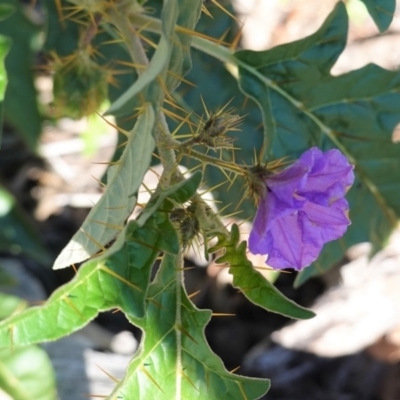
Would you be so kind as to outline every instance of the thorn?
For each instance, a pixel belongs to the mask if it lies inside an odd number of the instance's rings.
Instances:
[[[239,369],[240,369],[240,366],[238,366],[233,369],[229,371],[229,372],[233,374]]]
[[[213,18],[212,14],[210,12],[203,3],[202,5],[202,12],[203,12],[208,16],[212,18]]]
[[[182,33],[201,38],[211,41],[215,43],[224,45],[229,47],[229,43],[225,42],[221,42],[220,40],[193,30],[180,26],[176,26],[176,32],[178,33]]]
[[[63,296],[62,299],[63,300],[81,317],[84,321],[85,319],[85,318],[82,314],[73,303],[67,296]]]
[[[199,290],[189,295],[188,296],[189,299],[191,299],[201,292],[201,290]]]
[[[190,379],[183,371],[182,369],[180,372],[181,374],[189,383],[198,393],[199,391],[194,384]]]
[[[139,369],[150,379],[152,383],[156,385],[161,392],[164,393],[164,391],[162,389],[157,383],[147,370],[142,366],[141,365]]]
[[[236,315],[237,314],[223,313],[212,313],[212,317],[233,317],[231,316],[235,317]]]
[[[104,189],[106,186],[107,185],[98,178],[93,175],[90,175],[92,179],[93,178],[100,186],[102,186]]]
[[[194,343],[198,344],[198,343],[189,333],[184,327],[180,325],[176,325],[176,329],[180,331],[183,334],[193,341]]]
[[[210,0],[213,4],[219,8],[229,16],[237,22],[238,22],[237,18],[226,9],[217,2],[217,0]]]
[[[107,267],[103,265],[100,268],[100,269],[119,280],[127,285],[132,288],[140,292],[143,292],[143,290],[126,279],[122,277]]]
[[[243,29],[244,25],[243,23],[240,23],[240,27],[232,42],[230,46],[230,48],[234,51],[237,49],[238,45],[243,33]],[[246,98],[247,100],[247,97]]]
[[[177,268],[177,271],[188,271],[194,269],[196,269],[196,267],[184,267],[182,268]]]
[[[118,383],[119,381],[119,379],[118,379],[103,369],[103,368],[96,364],[96,367],[100,369],[104,374],[110,378],[113,382]]]
[[[119,132],[123,134],[128,137],[130,134],[131,133],[121,128],[109,121],[103,116],[97,112],[95,113],[101,118],[109,125],[114,128]],[[134,115],[137,116],[137,115],[138,114]]]

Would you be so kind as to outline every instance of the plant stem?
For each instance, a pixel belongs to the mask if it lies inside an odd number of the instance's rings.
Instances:
[[[171,136],[164,113],[160,111],[161,105],[157,105],[158,110],[156,110],[157,116],[156,125],[154,130],[157,148],[163,168],[163,173],[159,183],[163,187],[167,187],[172,182],[176,181],[176,159],[174,151],[170,148]],[[149,61],[139,36],[138,36],[129,19],[128,14],[122,10],[117,10],[110,14],[110,18],[113,24],[118,30],[123,38],[133,62],[140,67],[135,68],[139,76],[145,71],[145,67],[149,66]]]
[[[147,66],[149,62],[141,41],[131,24],[138,22],[138,26],[151,31],[153,28],[156,33],[161,33],[161,22],[156,19],[139,15],[135,16],[129,20],[125,14],[120,10],[110,15],[111,21],[118,30],[125,40],[130,55],[135,64]],[[158,116],[157,125],[155,129],[155,136],[160,158],[164,169],[160,181],[160,186],[164,188],[173,183],[181,182],[185,179],[177,167],[177,162],[174,149],[180,146],[180,142],[174,139],[171,134],[167,123],[165,115],[162,111],[158,111]],[[196,204],[196,214],[203,230],[207,232],[217,231],[226,235],[229,233],[217,215],[208,207],[199,194],[195,194],[193,199]],[[222,164],[220,160],[214,158],[192,150],[187,154],[195,157],[201,161],[214,165]],[[142,73],[145,69],[137,68],[138,76]],[[234,170],[232,166],[231,169],[238,174],[238,169]],[[229,169],[224,162],[223,167]],[[137,16],[141,21],[135,20]]]

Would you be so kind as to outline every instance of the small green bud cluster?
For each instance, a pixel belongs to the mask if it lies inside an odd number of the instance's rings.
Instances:
[[[78,119],[91,114],[98,110],[101,105],[107,97],[108,89],[108,71],[91,59],[89,55],[86,51],[80,50],[71,58],[67,62],[57,61],[55,65],[53,93],[54,97],[54,103],[57,114],[70,117],[74,119]]]
[[[236,129],[242,118],[239,115],[233,114],[231,110],[224,111],[222,110],[214,114],[210,114],[207,120],[202,122],[198,133],[193,137],[193,143],[202,144],[210,148],[216,149],[221,148],[233,148],[233,143],[235,139],[226,135],[228,131]]]
[[[200,225],[198,220],[195,214],[195,206],[192,204],[185,208],[177,208],[172,211],[170,215],[170,220],[178,226],[178,230],[180,234],[181,242],[184,248],[187,248],[195,237],[200,233]]]

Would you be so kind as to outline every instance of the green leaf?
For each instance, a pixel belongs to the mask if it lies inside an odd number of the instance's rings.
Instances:
[[[6,318],[12,314],[16,312],[19,312],[23,310],[27,307],[27,302],[15,296],[6,294],[0,292],[0,320],[2,320]]]
[[[226,372],[221,360],[210,350],[204,336],[204,328],[210,319],[211,311],[199,311],[191,302],[177,278],[180,268],[179,258],[167,254],[163,259],[160,269],[149,289],[145,318],[140,320],[132,319],[144,332],[140,350],[129,365],[126,375],[117,385],[107,399],[156,399],[160,400],[181,399],[224,400],[239,399],[248,400],[260,398],[269,388],[269,380],[249,378]]]
[[[188,179],[159,194],[156,201],[149,203],[137,221],[131,221],[121,233],[114,244],[103,254],[89,261],[82,266],[73,280],[56,291],[43,306],[31,308],[0,323],[0,348],[8,345],[19,346],[57,339],[73,332],[84,326],[100,312],[113,308],[119,308],[132,317],[141,318],[144,314],[144,302],[147,291],[151,269],[159,252],[174,254],[179,252],[178,236],[169,219],[168,210],[164,212],[162,201],[187,201],[195,192],[201,180],[201,173],[196,173]],[[158,213],[155,204],[163,211]]]
[[[123,115],[131,112],[136,104],[136,96],[145,88],[159,76],[164,69],[169,59],[170,51],[169,41],[162,36],[155,53],[149,65],[129,89],[122,94],[118,99],[114,101],[104,115]]]
[[[6,19],[12,15],[15,11],[15,7],[13,5],[9,4],[1,4],[0,7],[0,21],[2,21]]]
[[[233,277],[233,286],[241,290],[244,295],[253,303],[269,311],[275,312],[292,318],[301,319],[308,319],[316,316],[312,311],[302,307],[287,298],[274,287],[262,274],[255,270],[252,264],[246,256],[246,250],[247,244],[243,240],[239,245],[240,236],[238,226],[234,224],[231,230],[231,235],[229,239],[221,235],[218,236],[218,243],[208,250],[210,253],[214,253],[221,249],[225,248],[225,254],[214,260],[218,263],[229,263],[229,271]]]
[[[177,235],[172,232],[167,213],[159,213],[152,216],[144,227],[137,227],[134,223],[129,225],[126,230],[127,240],[124,231],[113,245],[104,254],[89,261],[81,267],[72,281],[55,291],[44,305],[30,308],[20,313],[13,315],[5,321],[0,322],[0,347],[15,346],[24,346],[45,341],[58,339],[81,328],[98,315],[100,311],[119,308],[129,315],[139,318],[143,317],[145,309],[144,303],[148,287],[151,269],[160,250],[167,251],[171,249],[170,243],[166,242],[165,237],[177,240]]]
[[[7,75],[5,66],[4,62],[9,50],[11,43],[9,39],[5,37],[0,35],[0,127],[2,127],[3,115],[3,104],[7,83]],[[0,139],[2,133],[0,128]]]
[[[41,132],[41,119],[38,108],[36,91],[33,81],[33,53],[38,46],[39,28],[31,23],[26,17],[19,2],[15,0],[3,0],[3,7],[7,6],[17,9],[11,16],[1,22],[0,27],[0,35],[4,35],[10,38],[13,44],[10,50],[5,62],[8,78],[8,82],[4,102],[4,117],[7,122],[16,129],[30,149],[35,150],[37,142]]]
[[[122,115],[131,112],[136,103],[136,97],[146,89],[145,99],[155,104],[159,103],[164,94],[162,86],[156,80],[156,78],[165,79],[165,84],[168,91],[172,92],[179,82],[179,77],[183,76],[187,73],[191,66],[190,57],[190,50],[191,36],[187,34],[175,34],[175,26],[178,22],[182,28],[193,30],[200,14],[202,1],[198,0],[172,0],[164,3],[162,13],[162,21],[161,36],[155,52],[147,68],[139,77],[128,90],[121,95],[110,107],[105,114]]]
[[[40,400],[51,400],[56,399],[55,380],[53,369],[46,353],[41,349],[34,346],[20,348],[0,349],[0,388],[15,399],[22,400],[30,400],[33,398]],[[27,302],[15,296],[0,293],[0,320],[19,312],[26,308]]]
[[[7,38],[3,36],[0,36],[0,103],[2,103],[4,99],[5,94],[7,85],[7,76],[6,69],[4,63],[6,57],[8,53],[11,46],[11,41]]]
[[[321,28],[314,34],[304,39],[263,52],[245,51],[236,53],[239,67],[241,89],[258,103],[262,111],[265,124],[264,138],[265,144],[264,161],[287,156],[294,160],[305,150],[315,145],[324,150],[339,148],[355,166],[356,180],[347,197],[350,204],[350,217],[352,224],[343,238],[326,246],[315,264],[302,272],[303,276],[313,275],[326,270],[341,259],[346,249],[353,244],[369,240],[377,246],[382,246],[390,233],[397,225],[400,209],[398,199],[400,195],[400,144],[392,141],[392,131],[400,119],[400,72],[389,71],[372,64],[351,72],[335,77],[330,74],[330,70],[340,55],[345,45],[348,26],[348,18],[343,3],[338,3]]]
[[[365,5],[369,13],[378,27],[380,32],[386,31],[390,25],[393,19],[395,13],[396,5],[396,0],[361,0]]]
[[[55,261],[54,269],[64,268],[72,264],[84,261],[104,248],[111,240],[115,238],[122,229],[126,220],[136,204],[136,194],[150,163],[155,144],[152,134],[155,118],[154,111],[151,105],[145,104],[133,130],[129,134],[127,145],[119,161],[108,169],[107,184],[105,192],[99,201],[92,209],[80,229],[74,236]]]
[[[0,185],[0,251],[6,252],[17,255],[23,254],[46,266],[51,264],[51,258],[48,252],[40,238],[40,234],[24,210],[18,205],[16,200],[13,195]]]
[[[0,387],[14,399],[23,400],[57,400],[55,384],[55,377],[50,360],[44,350],[35,346],[29,346],[31,347],[12,349],[0,349]]]

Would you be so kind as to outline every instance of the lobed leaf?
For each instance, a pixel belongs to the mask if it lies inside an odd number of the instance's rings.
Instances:
[[[380,32],[386,31],[390,25],[393,19],[395,13],[396,5],[396,0],[361,0],[365,5],[369,13],[378,27]]]
[[[239,229],[235,223],[232,227],[229,239],[221,234],[218,238],[218,243],[208,250],[211,254],[225,248],[225,254],[214,260],[218,263],[229,263],[229,271],[233,277],[233,286],[239,289],[253,303],[269,311],[275,312],[292,318],[301,319],[308,319],[316,316],[312,311],[298,305],[287,298],[275,288],[273,284],[263,277],[261,273],[255,270],[252,264],[246,256],[246,249],[247,245],[245,241],[239,242],[240,238]]]
[[[136,194],[150,163],[155,144],[152,134],[155,119],[154,110],[150,104],[146,104],[133,129],[130,133],[126,147],[119,161],[108,169],[108,182],[105,192],[99,201],[92,209],[80,229],[74,236],[55,261],[54,269],[64,268],[72,264],[84,261],[104,248],[123,228],[126,220],[133,210],[137,199]]]
[[[164,225],[170,226],[167,213],[159,213],[150,218],[146,225],[139,227],[131,223],[119,238],[104,254],[89,261],[81,267],[72,281],[55,291],[44,305],[30,308],[20,313],[14,315],[4,321],[0,322],[0,347],[15,346],[23,346],[35,343],[57,339],[73,332],[84,326],[101,311],[116,308],[121,308],[129,315],[139,318],[143,317],[145,309],[144,302],[147,291],[151,269],[160,250],[169,251],[171,246],[165,240],[164,235],[170,238],[175,236],[173,230],[163,231]]]
[[[201,180],[201,173],[195,173],[188,179],[158,194],[146,207],[136,221],[131,221],[123,230],[111,247],[102,254],[85,263],[79,270],[72,281],[55,291],[45,304],[39,307],[34,307],[15,315],[0,323],[0,348],[8,345],[19,346],[57,339],[78,330],[96,317],[99,312],[118,307],[131,317],[142,318],[145,312],[145,300],[149,282],[151,269],[159,252],[174,254],[179,252],[178,236],[169,219],[169,207],[170,201],[186,202],[196,192]]]
[[[0,388],[14,399],[23,400],[30,400],[33,398],[39,400],[56,400],[55,378],[51,363],[45,351],[39,347],[33,346],[26,347],[17,349],[11,348],[0,349]],[[5,318],[26,308],[27,304],[24,300],[12,295],[0,293],[0,320]]]
[[[144,333],[139,351],[130,364],[125,376],[107,398],[130,399],[134,398],[167,400],[174,399],[230,400],[235,399],[251,400],[261,397],[269,388],[269,380],[244,377],[227,372],[221,361],[210,349],[204,337],[204,328],[211,316],[211,312],[197,309],[192,303],[177,278],[179,269],[179,257],[165,255],[155,280],[149,288],[145,318],[140,320],[132,319],[133,323],[143,329]]]
[[[288,156],[295,158],[303,151],[315,145],[324,150],[339,148],[355,166],[357,179],[348,194],[352,224],[343,238],[339,241],[328,244],[315,264],[302,272],[303,277],[324,272],[341,259],[345,250],[351,245],[364,241],[371,241],[377,246],[382,246],[390,233],[396,226],[400,211],[400,204],[397,200],[400,194],[400,144],[392,141],[393,129],[400,120],[400,72],[389,71],[372,64],[336,77],[330,74],[330,70],[340,55],[346,43],[348,20],[344,3],[338,3],[334,10],[316,33],[304,39],[263,52],[243,51],[235,53],[239,63],[240,84],[243,91],[254,99],[260,105],[265,123],[264,140],[265,147],[264,160]]]

